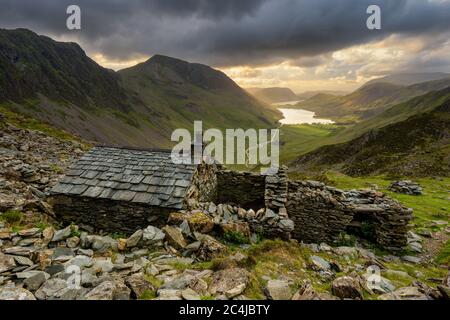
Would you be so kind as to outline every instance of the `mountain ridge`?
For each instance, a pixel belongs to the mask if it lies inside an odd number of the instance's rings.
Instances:
[[[450,86],[440,91],[434,91],[395,106],[387,110],[373,119],[362,122],[348,131],[346,140],[342,138],[346,135],[341,133],[341,139],[346,142],[333,143],[320,147],[313,151],[299,157],[292,162],[298,172],[313,172],[333,169],[354,176],[360,176],[385,173],[397,175],[410,176],[450,175]],[[353,129],[353,139],[348,133],[352,133]],[[354,134],[361,131],[360,135]]]
[[[116,72],[102,67],[88,57],[79,45],[75,43],[58,42],[25,29],[6,30],[2,29],[0,33],[0,65],[2,72],[0,76],[0,105],[15,112],[23,113],[62,129],[69,131],[91,141],[128,146],[153,147],[169,147],[173,144],[170,140],[172,129],[183,128],[191,129],[194,120],[204,120],[207,127],[274,127],[281,114],[259,102],[248,94],[222,72],[201,64],[193,64],[179,59],[158,55],[139,65]],[[126,83],[131,77],[137,82]]]
[[[364,86],[345,96],[324,95],[322,94],[313,96],[309,99],[300,102],[292,107],[305,109],[315,112],[318,117],[328,118],[339,121],[346,119],[357,121],[368,119],[377,115],[397,104],[408,100],[414,97],[422,95],[428,92],[443,89],[450,85],[450,78],[435,80],[406,86],[402,86],[386,82],[377,82]]]

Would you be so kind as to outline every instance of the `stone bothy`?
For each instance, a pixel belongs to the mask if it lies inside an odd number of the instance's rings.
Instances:
[[[358,234],[391,250],[397,250],[407,245],[407,234],[409,222],[412,218],[412,210],[375,190],[359,190],[343,191],[316,181],[292,181],[287,178],[287,167],[282,166],[276,175],[266,176],[255,173],[226,170],[218,165],[181,165],[172,163],[169,151],[139,150],[105,147],[95,147],[81,158],[52,190],[51,199],[57,219],[67,223],[75,222],[106,231],[131,233],[150,224],[161,226],[165,224],[170,213],[176,211],[202,210],[220,224],[229,221],[244,220],[253,232],[272,238],[276,237],[285,239],[294,238],[300,241],[318,243],[322,242],[333,243],[344,233]],[[220,210],[207,210],[217,206]]]
[[[170,151],[160,150],[144,150],[109,147],[95,147],[72,166],[66,174],[51,191],[50,201],[53,205],[56,218],[65,223],[74,222],[110,232],[124,232],[129,233],[150,223],[160,227],[164,225],[170,212],[186,208],[189,201],[215,201],[216,183],[215,166],[204,165],[173,164]]]

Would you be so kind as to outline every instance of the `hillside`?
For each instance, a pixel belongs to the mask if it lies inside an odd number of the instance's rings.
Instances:
[[[272,87],[270,88],[247,88],[246,90],[255,97],[260,100],[267,103],[275,103],[300,100],[298,97],[291,89],[282,87]]]
[[[189,128],[194,120],[204,120],[206,126],[222,127],[271,127],[280,117],[279,113],[268,108],[248,94],[222,73],[206,66],[192,64],[172,58],[157,56],[145,63],[118,73],[100,66],[88,57],[77,44],[57,42],[47,37],[38,35],[25,29],[0,30],[0,106],[11,111],[22,113],[78,135],[85,139],[102,143],[135,146],[167,147],[171,146],[170,137],[172,129],[182,127]]]
[[[0,30],[0,101],[9,100],[19,103],[38,98],[39,93],[56,102],[72,104],[82,107],[87,110],[100,106],[122,111],[131,110],[128,102],[126,93],[119,85],[117,75],[112,71],[102,68],[87,56],[78,44],[72,43],[61,43],[44,36],[39,36],[27,29],[5,30]]]
[[[299,99],[303,99],[305,100],[313,97],[319,94],[324,94],[336,96],[343,96],[349,93],[345,91],[331,90],[316,90],[314,91],[306,91],[301,93],[297,93],[297,97],[298,95]]]
[[[177,59],[160,55],[155,55],[147,61],[136,66],[118,71],[123,87],[135,97],[144,102],[145,106],[151,108],[162,123],[168,122],[169,129],[179,127],[191,127],[194,120],[202,120],[205,127],[227,128],[244,127],[255,127],[259,128],[272,126],[280,116],[277,112],[267,107],[248,94],[222,72],[205,65],[194,63],[190,63]]]
[[[445,88],[450,85],[450,78],[435,80],[407,86],[403,86],[385,82],[376,82],[366,85],[347,95],[343,96],[337,96],[326,94],[319,94],[299,103],[294,107],[304,109],[316,112],[317,116],[328,118],[339,121],[344,121],[348,120],[357,121],[371,118],[379,114],[395,105],[408,100],[414,97],[422,95],[428,92]]]
[[[404,118],[411,114],[408,118],[382,127],[377,129],[373,129],[350,141],[343,143],[325,146],[300,157],[293,162],[297,171],[306,172],[334,169],[353,176],[360,176],[385,173],[408,176],[449,176],[450,169],[450,87],[438,94],[434,93],[395,107],[387,111],[372,124],[372,128],[381,123],[383,118],[393,120],[389,115],[397,115]],[[430,101],[431,95],[434,102]],[[370,129],[369,125],[366,130]]]
[[[443,79],[450,78],[450,73],[435,72],[433,73],[401,73],[393,74],[383,77],[372,80],[367,82],[364,86],[369,85],[374,83],[385,82],[397,85],[407,86],[415,84],[437,80],[441,80]]]

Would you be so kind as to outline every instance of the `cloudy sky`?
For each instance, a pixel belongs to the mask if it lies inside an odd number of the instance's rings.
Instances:
[[[27,28],[63,41],[76,41],[85,49],[88,55],[102,65],[117,70],[145,60],[157,53],[211,65],[224,71],[242,86],[249,87],[287,86],[298,92],[309,90],[352,90],[372,78],[395,72],[450,72],[450,0],[144,0],[0,0],[0,28]],[[81,9],[81,30],[68,30],[66,26],[66,7],[71,4],[77,4]],[[367,15],[366,10],[371,3],[381,7],[381,30],[369,30],[366,26]]]

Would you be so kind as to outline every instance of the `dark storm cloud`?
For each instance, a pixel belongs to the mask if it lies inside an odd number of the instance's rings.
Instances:
[[[76,37],[89,52],[100,52],[108,58],[126,59],[136,55],[150,55],[160,53],[220,66],[250,64],[262,64],[324,54],[353,45],[380,39],[395,33],[409,35],[441,34],[450,31],[450,2],[415,0],[332,0],[325,1],[289,0],[157,0],[143,1],[98,0],[94,1],[82,0],[0,0],[0,27],[27,27],[37,32],[57,36]],[[82,10],[82,30],[75,32],[65,29],[66,9],[69,4],[78,4]],[[366,9],[371,3],[380,5],[382,12],[382,30],[373,31],[366,29]],[[321,63],[316,59],[298,61],[299,65]]]

